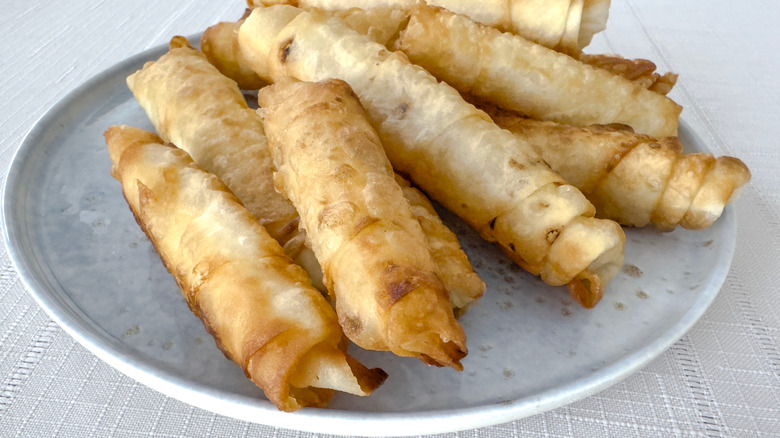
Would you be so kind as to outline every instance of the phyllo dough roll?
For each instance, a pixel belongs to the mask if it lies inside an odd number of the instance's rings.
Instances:
[[[404,178],[396,173],[395,178],[421,227],[436,267],[436,272],[443,282],[450,295],[452,306],[457,317],[461,315],[485,293],[486,286],[484,282],[473,269],[455,234],[444,224],[429,199],[420,191],[414,187]]]
[[[610,0],[426,0],[427,4],[442,7],[459,14],[469,17],[475,21],[498,29],[516,34],[552,49],[566,53],[575,54],[590,43],[594,35],[606,28],[610,4]]]
[[[277,188],[288,196],[301,215],[301,224],[323,269],[323,278],[334,302],[339,321],[347,337],[363,348],[382,351],[387,350],[401,356],[417,357],[426,363],[462,369],[460,361],[467,353],[465,334],[453,315],[449,294],[439,277],[422,230],[400,188],[377,135],[368,122],[357,98],[346,83],[336,80],[310,83],[284,78],[273,85],[260,90],[258,100],[277,171],[275,177]]]
[[[317,287],[324,288],[321,282],[322,273],[313,253],[305,244],[306,234],[298,229],[298,213],[290,202],[274,190],[272,179],[273,165],[260,118],[247,104],[239,88],[206,60],[202,53],[190,47],[182,37],[174,37],[168,53],[129,77],[128,84],[160,135],[193,155],[196,162],[222,179],[267,229],[272,236],[283,244],[286,252],[308,272]],[[459,313],[482,293],[474,280],[453,287],[459,293],[453,303]],[[475,275],[469,263],[452,264],[452,258],[443,258],[435,260],[441,263],[440,270],[453,273],[444,280],[450,281]],[[434,246],[453,248],[446,232],[433,225],[423,228]]]
[[[742,187],[750,181],[750,171],[740,159],[725,156],[717,157],[707,153],[683,153],[683,146],[677,137],[657,138],[636,134],[624,126],[605,126],[575,127],[533,120],[503,111],[487,108],[498,124],[533,146],[546,162],[572,184],[578,187],[596,207],[597,216],[612,219],[624,225],[641,226],[652,224],[663,230],[669,230],[679,225],[688,229],[705,229],[720,217],[725,205],[737,198]]]
[[[161,137],[186,151],[198,165],[220,178],[267,230],[272,237],[284,244],[291,240],[298,241],[298,215],[294,207],[283,197],[274,191],[272,177],[272,162],[261,122],[254,110],[249,108],[243,95],[235,82],[220,73],[201,52],[191,47],[184,37],[175,37],[171,40],[169,52],[155,61],[151,61],[127,78],[128,86]],[[290,255],[296,257],[301,245],[298,245]]]
[[[346,81],[358,95],[373,125],[377,130],[394,169],[406,175],[427,194],[463,219],[488,240],[498,242],[513,259],[551,285],[569,285],[576,299],[588,307],[596,304],[603,292],[603,288],[622,266],[625,237],[619,224],[593,219],[594,208],[577,189],[567,184],[544,163],[532,150],[507,131],[501,129],[483,112],[464,101],[458,92],[411,63],[401,54],[393,53],[343,25],[341,20],[316,11],[292,13],[290,5],[255,9],[239,30],[240,50],[254,52],[258,60],[265,59],[267,69],[279,77],[290,75],[306,81],[318,81],[333,77]],[[569,229],[568,224],[579,224]]]
[[[465,15],[478,22],[507,32],[511,32],[555,50],[575,54],[590,43],[595,34],[605,29],[611,0],[424,0],[428,5],[442,7],[459,14]],[[417,4],[416,0],[249,0],[250,5],[269,6],[280,4],[287,4],[305,9],[316,9],[333,12],[352,8],[370,9],[382,7],[400,9],[410,9]]]
[[[603,69],[588,65],[564,54],[551,50],[512,34],[503,33],[494,28],[481,25],[466,17],[438,8],[419,6],[414,9],[409,22],[397,42],[397,47],[407,55],[413,63],[421,65],[437,77],[464,93],[470,93],[490,101],[503,108],[514,110],[535,118],[580,126],[595,124],[620,123],[632,126],[637,132],[659,137],[676,135],[681,107],[664,95],[650,91],[641,85]]]
[[[380,369],[368,369],[344,353],[345,340],[332,307],[311,284],[305,272],[287,257],[280,246],[217,178],[196,165],[185,152],[170,145],[162,145],[162,140],[152,133],[136,128],[116,126],[105,133],[112,164],[112,175],[121,182],[123,193],[139,224],[155,247],[165,265],[175,278],[190,308],[199,318],[227,357],[237,363],[279,409],[290,411],[306,406],[325,407],[335,390],[366,396],[384,381],[386,374]]]
[[[676,83],[678,78],[677,74],[669,72],[662,74],[656,72],[656,65],[652,61],[644,59],[627,59],[617,55],[593,54],[586,54],[582,53],[576,59],[589,65],[603,69],[612,73],[623,77],[652,91],[666,96],[672,89]]]
[[[239,29],[243,19],[233,23],[219,23],[207,29],[204,33],[201,40],[204,52],[212,63],[226,76],[238,82],[240,86],[244,83],[252,84],[253,79],[269,81],[271,77],[265,66],[265,60],[257,60],[255,53],[241,53],[237,39],[237,32],[232,31]],[[344,9],[336,9],[329,12],[343,19],[346,25],[374,41],[387,46],[393,45],[403,27],[408,19],[408,11],[411,5],[404,8],[397,8],[373,6],[365,9],[356,7]],[[271,5],[283,4],[290,6],[297,6],[297,1],[271,1]],[[270,6],[261,4],[269,2],[253,2],[249,0],[250,8]],[[285,11],[294,15],[300,10],[291,7]],[[243,89],[251,89],[242,85]]]
[[[672,73],[658,74],[654,62],[644,59],[627,59],[617,55],[586,54],[581,51],[590,41],[593,35],[605,28],[610,4],[610,0],[587,0],[583,1],[559,0],[514,0],[510,7],[499,2],[495,4],[475,1],[429,0],[428,5],[437,5],[466,16],[480,23],[514,33],[552,49],[566,53],[585,63],[605,70],[637,83],[650,90],[664,95],[668,94],[676,83],[678,75]],[[287,0],[249,1],[250,8],[284,4],[306,9],[317,8],[342,17],[349,27],[392,49],[399,33],[406,24],[416,0],[387,0],[380,3],[366,0]],[[233,65],[233,59],[238,58],[231,53],[234,46],[232,42],[224,42],[213,46],[224,47],[227,60],[216,60],[216,65],[229,77],[239,71]],[[215,26],[221,30],[210,32],[209,38],[228,35],[227,31],[220,31],[228,25],[221,23]],[[567,8],[572,14],[566,16]],[[230,25],[240,26],[239,22]],[[223,63],[227,68],[222,70]],[[236,77],[238,83],[241,77]]]
[[[207,28],[201,36],[201,50],[210,62],[222,73],[236,82],[240,89],[249,90],[258,89],[268,84],[256,72],[249,67],[249,63],[244,59],[237,42],[237,33],[243,20],[235,22],[221,22]]]

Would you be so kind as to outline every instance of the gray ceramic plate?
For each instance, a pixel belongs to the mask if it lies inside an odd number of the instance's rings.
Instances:
[[[714,226],[702,232],[679,231],[663,234],[651,229],[627,230],[626,267],[608,286],[604,300],[593,310],[582,309],[569,298],[565,289],[549,287],[514,266],[496,248],[480,240],[457,219],[442,211],[444,218],[458,234],[475,267],[489,285],[483,300],[462,318],[470,350],[462,373],[425,366],[420,361],[352,348],[352,352],[369,366],[381,366],[391,375],[387,382],[367,399],[337,394],[328,409],[305,409],[292,414],[278,412],[232,362],[228,361],[186,306],[176,286],[131,215],[117,183],[109,174],[110,163],[101,134],[114,123],[152,128],[125,85],[125,78],[148,60],[158,58],[166,49],[161,47],[131,58],[90,80],[53,107],[30,132],[17,153],[5,183],[3,207],[7,247],[28,289],[53,319],[89,350],[123,373],[163,393],[193,405],[231,417],[275,426],[337,434],[376,435],[406,435],[445,432],[501,423],[561,406],[606,388],[639,369],[674,343],[695,323],[716,296],[728,272],[736,240],[735,214],[729,208]],[[699,138],[683,123],[680,137],[693,150],[706,150]]]

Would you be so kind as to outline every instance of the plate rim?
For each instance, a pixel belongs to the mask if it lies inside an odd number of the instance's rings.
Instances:
[[[34,140],[47,132],[51,122],[71,103],[97,84],[114,81],[118,72],[151,59],[157,59],[166,49],[168,44],[161,44],[125,58],[83,82],[61,98],[38,119],[25,134],[12,158],[2,185],[2,201],[0,207],[4,242],[11,260],[26,290],[50,318],[81,345],[110,366],[139,383],[165,395],[207,411],[244,421],[308,432],[370,436],[402,436],[452,432],[500,424],[548,411],[585,398],[616,384],[635,373],[663,353],[687,333],[704,314],[722,289],[733,261],[737,239],[737,223],[732,204],[727,205],[719,221],[730,236],[717,258],[718,262],[694,303],[676,323],[668,327],[664,334],[626,356],[587,375],[528,397],[465,408],[411,412],[363,412],[334,409],[305,408],[294,413],[281,412],[268,401],[220,390],[179,376],[164,367],[155,366],[128,353],[122,343],[88,325],[76,309],[64,306],[54,291],[48,289],[47,283],[36,276],[36,260],[30,260],[21,250],[24,236],[12,236],[12,230],[29,230],[18,223],[11,210],[13,200],[26,198],[28,187],[22,187],[22,196],[18,192],[25,160],[36,149]],[[680,129],[699,144],[706,144],[681,116]],[[187,36],[188,41],[199,41],[201,33]]]

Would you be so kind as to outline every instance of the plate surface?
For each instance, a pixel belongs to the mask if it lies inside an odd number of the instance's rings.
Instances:
[[[337,393],[328,409],[305,409],[292,414],[278,412],[232,362],[225,358],[193,314],[125,204],[119,185],[109,174],[110,162],[102,136],[105,129],[117,123],[153,129],[124,83],[127,76],[168,49],[159,47],[127,60],[92,79],[60,101],[31,130],[16,155],[4,186],[3,215],[6,244],[27,288],[49,315],[81,344],[121,372],[158,391],[201,408],[248,421],[323,433],[365,435],[412,435],[446,432],[496,424],[546,411],[598,392],[641,368],[680,338],[701,316],[717,294],[729,270],[736,240],[736,222],[731,208],[708,230],[660,233],[652,229],[627,229],[626,266],[608,286],[603,300],[593,311],[581,308],[569,298],[565,288],[551,288],[513,265],[497,248],[484,242],[451,214],[441,210],[443,218],[456,232],[476,269],[489,286],[486,295],[462,318],[470,351],[462,372],[425,366],[417,360],[351,348],[352,353],[370,367],[380,366],[391,375],[385,384],[367,399]],[[690,150],[707,151],[699,138],[683,122],[679,136]]]

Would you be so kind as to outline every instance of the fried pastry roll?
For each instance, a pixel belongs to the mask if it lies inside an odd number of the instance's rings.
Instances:
[[[634,133],[628,127],[608,126],[575,127],[534,120],[506,112],[487,109],[495,121],[532,146],[548,164],[569,182],[579,188],[596,207],[597,216],[611,219],[625,225],[636,226],[654,225],[663,230],[669,230],[679,225],[688,229],[705,229],[720,217],[725,205],[737,198],[743,186],[749,182],[751,175],[744,163],[737,158],[722,156],[717,158],[707,153],[683,153],[683,146],[677,137],[655,138]]]
[[[239,28],[243,20],[233,23],[220,23],[207,29],[202,38],[203,49],[210,61],[225,75],[241,84],[253,76],[262,81],[270,81],[270,73],[264,69],[265,61],[255,59],[255,54],[251,53],[235,52],[233,48],[239,48],[237,34],[231,31]],[[329,12],[343,19],[347,26],[366,36],[371,40],[387,46],[392,46],[408,20],[410,4],[405,8],[397,8],[374,6],[365,9],[355,7],[343,9],[336,9]],[[280,4],[285,4],[289,6],[297,6],[298,1],[248,1],[249,9]],[[287,9],[288,12],[297,14],[298,9]]]
[[[565,15],[561,16],[560,11],[570,7],[576,12],[577,6],[569,0],[555,2],[523,1],[513,2],[512,10],[515,15],[533,17],[538,19],[526,20],[519,18],[513,24],[508,21],[511,14],[503,5],[483,2],[442,0],[429,0],[428,4],[437,5],[469,17],[478,22],[515,33],[542,45],[571,55],[586,64],[603,69],[637,83],[650,90],[664,95],[668,94],[676,83],[678,75],[673,73],[659,74],[653,61],[642,59],[627,59],[618,55],[586,54],[579,51],[587,44],[595,33],[604,29],[609,7],[609,0],[590,0],[579,6],[582,11],[582,20],[575,21],[578,25],[590,28],[587,32],[580,28],[580,34],[585,40],[562,47],[557,41],[571,41],[571,38],[561,38],[565,29]],[[307,9],[318,7],[343,18],[350,27],[391,48],[398,35],[405,25],[415,1],[389,0],[378,7],[375,3],[356,0],[347,0],[343,3],[319,0],[256,2],[249,0],[250,7],[286,4]],[[241,83],[234,59],[239,58],[233,54],[236,43],[226,41],[230,36],[227,23],[218,23],[203,39],[213,39],[218,36],[226,38],[222,43],[212,42],[213,47],[224,48],[223,59],[216,58],[212,61],[223,73]],[[211,61],[215,48],[208,49],[202,42],[203,49]],[[515,25],[529,29],[517,31],[511,28]],[[556,33],[556,38],[550,38],[549,33]],[[235,28],[239,27],[241,23],[231,23]],[[557,33],[549,29],[558,29]],[[250,69],[245,66],[242,71]]]
[[[168,53],[129,77],[128,84],[160,135],[191,154],[197,163],[221,178],[267,229],[272,236],[283,244],[286,252],[307,271],[318,288],[323,289],[321,269],[313,253],[306,245],[306,235],[298,226],[299,216],[293,205],[273,188],[273,164],[260,118],[247,104],[237,85],[225,77],[181,37],[174,37]],[[420,217],[421,222],[427,221],[424,230],[433,247],[451,249],[451,256],[435,258],[440,271],[452,273],[444,278],[447,285],[457,292],[453,301],[456,311],[460,313],[480,295],[473,268],[459,256],[455,255],[460,248],[455,249],[444,224],[434,226],[438,217]],[[421,198],[408,191],[416,200]],[[460,279],[472,279],[461,284]]]
[[[518,35],[554,50],[570,54],[576,54],[589,44],[595,34],[605,29],[611,0],[430,0],[426,0],[428,5],[442,7],[456,13],[469,17],[476,22]]]
[[[507,32],[511,32],[549,48],[571,54],[577,54],[590,43],[595,34],[605,29],[611,0],[424,0],[428,5],[442,7],[459,14],[469,17],[475,21]],[[249,4],[255,6],[270,6],[278,4],[286,4],[306,9],[316,9],[333,12],[352,8],[368,9],[384,7],[388,8],[409,10],[417,4],[418,0],[249,0]]]
[[[162,140],[150,132],[125,126],[115,126],[107,130],[105,136],[113,166],[112,175],[121,182],[123,193],[133,213],[178,284],[192,312],[199,317],[226,356],[238,364],[249,378],[263,390],[270,401],[282,410],[292,411],[305,406],[325,407],[335,390],[361,395],[368,395],[385,380],[386,374],[380,369],[368,369],[345,353],[343,335],[332,307],[311,284],[306,273],[286,256],[281,247],[218,179],[197,166],[185,152],[170,145],[162,145]]]
[[[254,9],[239,31],[239,42],[242,51],[252,52],[276,78],[289,75],[308,82],[336,78],[346,81],[358,95],[370,121],[378,132],[390,160],[396,170],[406,175],[432,198],[466,221],[487,240],[497,242],[519,264],[551,285],[568,285],[575,298],[586,306],[593,306],[602,296],[604,287],[622,266],[625,237],[619,225],[611,221],[593,219],[595,209],[576,188],[567,184],[542,161],[530,147],[493,123],[487,115],[466,102],[453,87],[438,81],[425,70],[409,62],[403,54],[391,52],[344,25],[342,20],[316,11],[303,12],[288,5]]]
[[[169,52],[155,61],[147,62],[142,69],[127,77],[127,84],[159,135],[166,141],[173,143],[187,152],[201,167],[220,178],[267,230],[271,236],[282,244],[285,252],[307,271],[316,286],[324,290],[321,280],[321,270],[311,250],[306,247],[306,235],[298,228],[299,216],[293,205],[273,189],[273,163],[261,121],[254,110],[249,108],[237,84],[219,72],[201,52],[191,47],[185,37],[177,36],[171,39]]]
[[[276,240],[284,245],[290,242],[288,254],[295,259],[302,249],[304,239],[298,237],[298,214],[290,202],[274,190],[272,176],[273,164],[261,122],[254,110],[249,108],[243,95],[235,82],[220,73],[201,52],[191,47],[184,37],[175,37],[171,40],[169,52],[155,61],[151,61],[127,78],[127,84],[160,136],[186,151],[197,164],[221,179]]]
[[[239,49],[237,41],[237,33],[243,20],[235,22],[221,22],[207,28],[201,36],[201,50],[208,60],[224,75],[236,81],[240,89],[249,90],[256,90],[268,84],[255,71],[250,68],[248,63]]]
[[[548,120],[579,126],[597,124],[620,123],[630,125],[638,132],[658,137],[676,135],[681,107],[667,97],[605,70],[588,65],[564,54],[551,50],[522,38],[475,22],[464,16],[457,15],[443,9],[420,6],[413,10],[409,23],[401,33],[397,46],[414,62],[463,93],[470,93],[490,101],[503,108],[511,109],[541,120]]]
[[[662,75],[656,71],[656,65],[651,61],[644,59],[627,59],[617,55],[593,54],[583,54],[578,55],[578,59],[584,63],[603,69],[637,83],[651,91],[664,95],[668,94],[677,82],[678,75],[674,73],[668,72]]]
[[[427,244],[433,258],[437,273],[450,293],[451,302],[456,316],[460,316],[485,293],[485,283],[473,269],[455,234],[444,224],[429,199],[419,190],[414,187],[402,176],[395,174],[396,181],[401,188],[404,196],[411,206],[412,212],[421,226]]]
[[[401,356],[416,357],[429,364],[463,370],[460,361],[467,354],[465,334],[453,315],[449,294],[438,275],[423,232],[399,186],[377,135],[366,119],[359,101],[347,84],[338,80],[310,83],[283,78],[278,82],[259,91],[258,102],[277,171],[275,175],[277,188],[288,196],[301,215],[301,225],[306,231],[313,250],[323,269],[323,276],[345,334],[359,346],[371,350],[390,351]]]
[[[368,9],[355,8],[333,11],[332,14],[342,19],[347,26],[362,34],[367,36],[370,40],[377,42],[388,47],[392,47],[409,18],[409,13],[408,9],[376,6]]]

